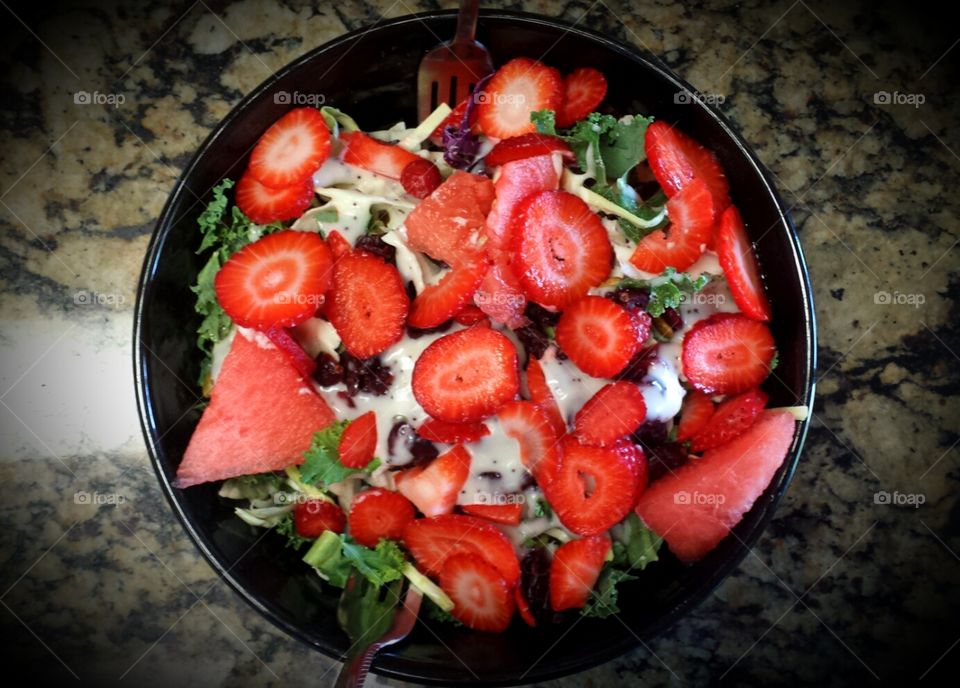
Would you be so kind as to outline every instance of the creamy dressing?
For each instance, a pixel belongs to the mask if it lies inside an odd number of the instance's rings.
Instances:
[[[497,418],[493,417],[484,423],[490,431],[489,435],[477,442],[465,445],[471,456],[471,466],[470,475],[457,500],[457,504],[500,504],[507,503],[505,499],[515,499],[527,477],[527,473],[521,461],[518,442],[506,434]],[[496,472],[500,477],[491,476]]]
[[[606,379],[596,378],[588,375],[579,370],[574,363],[568,360],[560,360],[556,355],[557,351],[555,347],[551,346],[540,360],[546,381],[557,403],[562,416],[567,423],[571,423],[575,414],[597,391],[610,382]]]

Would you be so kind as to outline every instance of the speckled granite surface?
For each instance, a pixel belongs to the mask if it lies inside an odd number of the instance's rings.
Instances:
[[[677,3],[560,2],[545,0],[509,6],[563,17],[649,49],[705,93],[723,96],[722,107],[780,181],[809,259],[820,324],[819,398],[804,460],[775,520],[743,565],[699,609],[644,649],[555,685],[674,684],[678,683],[825,684],[918,678],[960,661],[958,457],[960,341],[957,324],[960,158],[956,26],[873,5],[839,8],[827,3],[706,3],[694,10]],[[152,225],[175,179],[197,144],[240,97],[281,66],[331,37],[379,19],[438,7],[404,0],[316,4],[213,0],[172,4],[82,2],[0,10],[8,34],[0,48],[0,442],[0,619],[5,659],[62,682],[203,685],[325,685],[336,664],[281,634],[217,581],[169,511],[148,463],[136,417],[129,357],[134,287]]]

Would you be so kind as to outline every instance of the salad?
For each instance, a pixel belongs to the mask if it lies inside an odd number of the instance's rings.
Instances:
[[[272,529],[371,623],[344,629],[355,639],[384,632],[405,581],[426,595],[429,615],[481,631],[502,632],[512,623],[551,624],[573,614],[604,617],[617,612],[617,588],[669,552],[684,562],[695,562],[717,546],[764,491],[786,456],[803,409],[769,409],[762,384],[778,361],[768,322],[772,317],[759,266],[716,156],[673,125],[639,114],[618,117],[602,112],[607,82],[598,70],[584,67],[564,76],[541,62],[519,57],[505,64],[454,109],[444,105],[416,126],[366,132],[348,115],[331,107],[292,109],[262,134],[239,181],[223,180],[200,219],[199,253],[209,256],[195,286],[205,408],[177,472],[178,488],[223,480],[218,493],[250,527]]]

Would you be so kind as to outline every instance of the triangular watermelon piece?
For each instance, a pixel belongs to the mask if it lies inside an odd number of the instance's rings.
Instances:
[[[673,473],[653,483],[640,497],[636,511],[646,525],[666,541],[671,551],[682,561],[692,562],[702,557],[715,547],[742,518],[767,487],[786,456],[794,437],[795,419],[789,412],[767,410],[747,432],[723,446],[708,451],[699,459],[692,459]]]
[[[262,335],[240,330],[235,336],[212,390],[210,400],[184,454],[174,485],[180,488],[242,475],[278,470],[303,461],[303,452],[309,448],[313,434],[331,423],[336,418],[326,403],[290,364],[286,356]]]

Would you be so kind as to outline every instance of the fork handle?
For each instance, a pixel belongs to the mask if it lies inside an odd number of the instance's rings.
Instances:
[[[476,29],[479,10],[479,0],[461,0],[459,9],[455,39],[454,42],[473,42],[475,38]]]
[[[380,645],[375,643],[369,646],[363,653],[359,654],[347,663],[343,665],[335,683],[335,688],[362,688],[376,654],[381,649]]]

